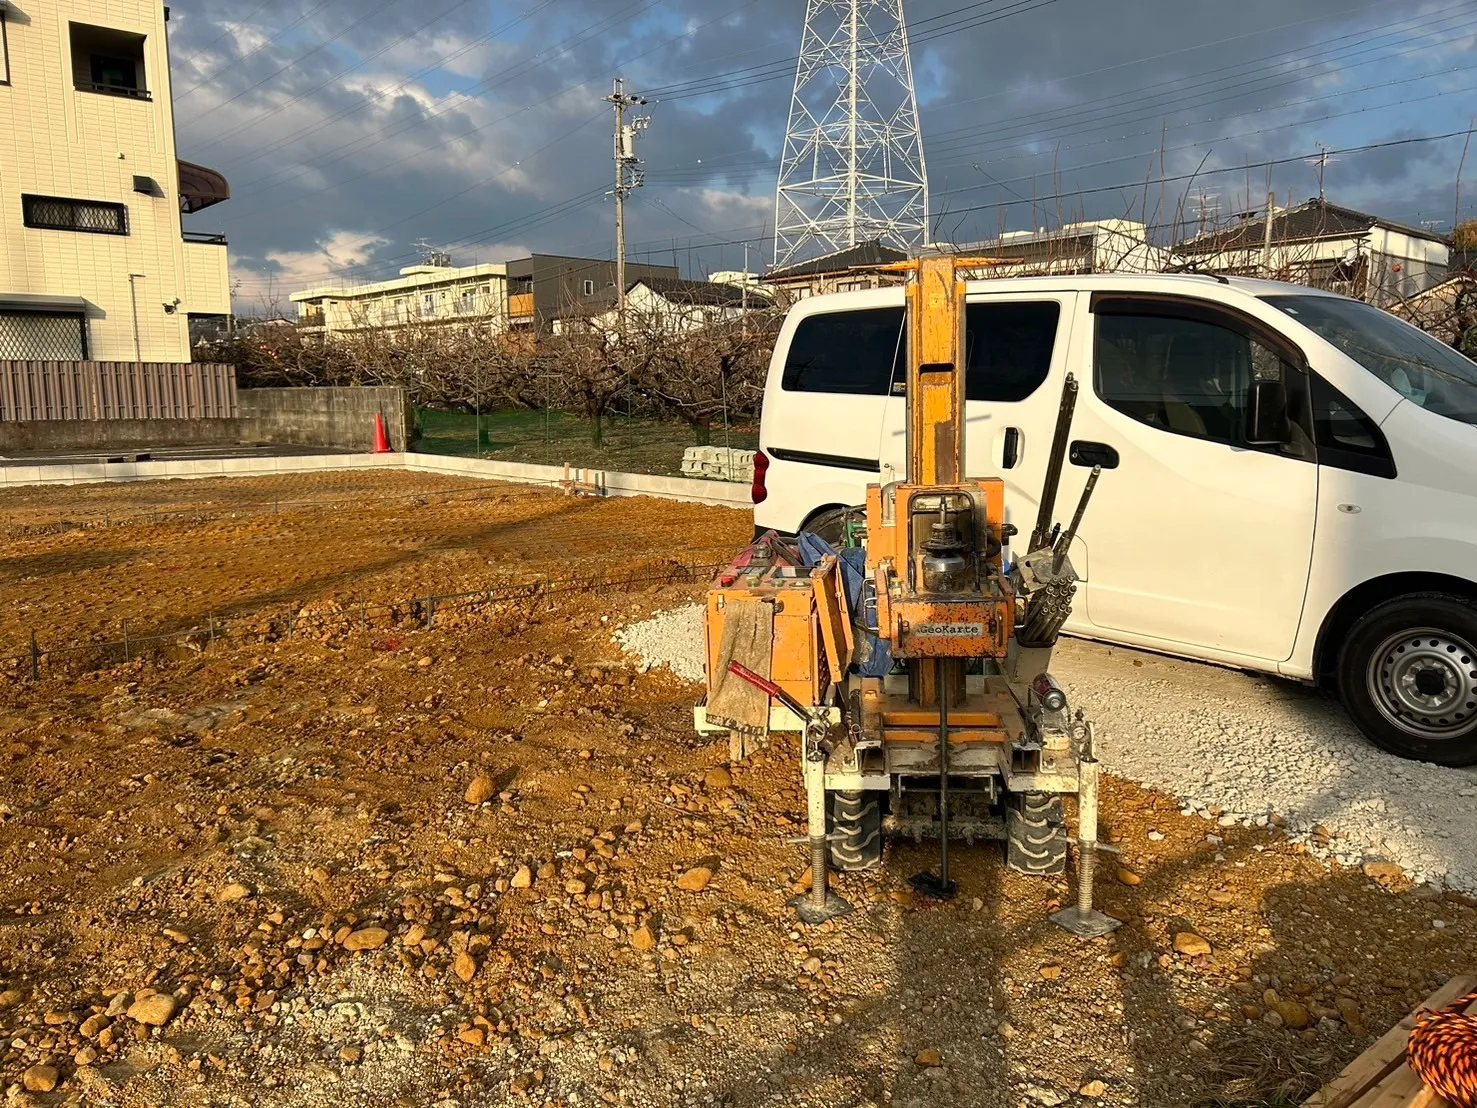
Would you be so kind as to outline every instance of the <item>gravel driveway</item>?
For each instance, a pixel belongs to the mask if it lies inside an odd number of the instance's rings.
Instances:
[[[1400,760],[1368,744],[1332,698],[1294,683],[1082,640],[1063,640],[1053,669],[1075,702],[1096,724],[1100,757],[1109,772],[1172,795],[1187,808],[1225,825],[1285,821],[1287,833],[1319,856],[1353,866],[1376,859],[1397,862],[1416,883],[1433,882],[1473,895],[1477,886],[1477,773]],[[617,641],[652,666],[665,664],[687,680],[701,679],[702,607],[692,604],[622,630]]]

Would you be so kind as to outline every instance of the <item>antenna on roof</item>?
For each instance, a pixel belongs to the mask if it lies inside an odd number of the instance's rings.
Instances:
[[[1220,211],[1220,201],[1218,195],[1215,191],[1201,188],[1194,201],[1199,232],[1203,234],[1208,227],[1214,228],[1218,222]]]
[[[413,245],[420,254],[424,265],[443,268],[451,266],[451,255],[442,248],[432,246],[427,239],[417,239]]]
[[[1325,195],[1324,183],[1326,166],[1329,162],[1341,160],[1336,156],[1332,154],[1333,148],[1321,142],[1315,143],[1319,150],[1319,155],[1305,159],[1306,164],[1317,166],[1318,186],[1318,200],[1323,202]]]

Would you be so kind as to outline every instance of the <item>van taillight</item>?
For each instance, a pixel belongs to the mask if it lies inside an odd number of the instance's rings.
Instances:
[[[751,499],[754,504],[761,504],[767,497],[766,476],[770,461],[762,451],[756,451],[753,463],[753,475],[751,489]]]

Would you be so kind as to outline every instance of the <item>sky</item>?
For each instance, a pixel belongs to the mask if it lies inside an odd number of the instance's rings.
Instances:
[[[627,204],[631,259],[679,265],[686,277],[744,268],[759,269],[773,261],[774,193],[806,7],[804,0],[205,0],[175,0],[169,22],[179,156],[223,172],[234,198],[187,219],[188,229],[228,233],[237,312],[287,311],[289,293],[317,284],[383,281],[420,257],[419,242],[450,252],[455,265],[505,261],[537,252],[614,257],[611,82],[618,75],[647,99],[651,126],[639,142],[646,182]],[[1477,205],[1477,151],[1464,166],[1465,134],[1477,113],[1477,0],[1417,0],[1397,5],[1340,0],[905,0],[930,188],[930,239],[963,243],[1078,218],[1136,218],[1169,235],[1177,218],[1221,217],[1264,205],[1268,190],[1299,203],[1318,194],[1320,148],[1325,195],[1334,202],[1446,232]]]

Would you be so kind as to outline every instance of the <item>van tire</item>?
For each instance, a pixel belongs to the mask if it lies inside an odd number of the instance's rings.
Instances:
[[[1067,828],[1061,796],[1041,793],[1013,794],[1007,802],[1006,821],[1007,838],[1006,861],[1008,868],[1033,876],[1062,875],[1066,869],[1068,841]]]
[[[1339,694],[1352,720],[1372,743],[1399,757],[1449,766],[1477,765],[1477,602],[1455,595],[1435,592],[1410,594],[1389,600],[1371,609],[1350,628],[1336,660]]]
[[[828,832],[831,837],[830,858],[832,867],[839,871],[853,872],[875,868],[882,860],[881,812],[879,791],[829,793]]]

